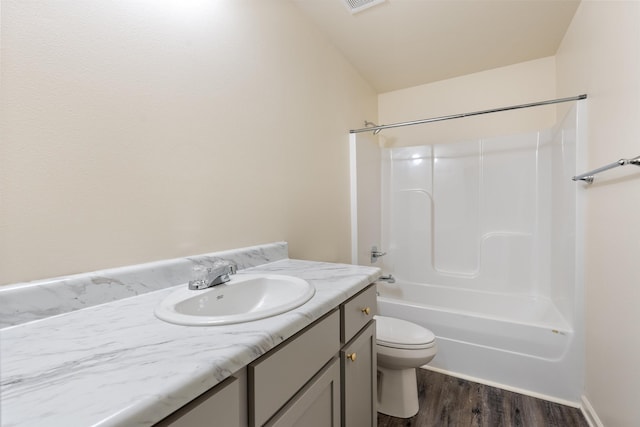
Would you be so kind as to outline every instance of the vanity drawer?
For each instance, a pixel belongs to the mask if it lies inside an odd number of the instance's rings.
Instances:
[[[342,323],[341,336],[341,342],[345,343],[352,339],[373,317],[376,313],[377,308],[376,299],[376,289],[375,284],[372,284],[346,302],[341,307],[341,319]]]
[[[340,350],[340,316],[337,309],[323,319],[306,329],[274,351],[268,353],[248,366],[249,386],[249,426],[261,426],[270,418],[290,399]]]

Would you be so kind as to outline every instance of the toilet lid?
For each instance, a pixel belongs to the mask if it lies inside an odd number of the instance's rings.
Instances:
[[[382,316],[375,316],[376,322],[376,337],[378,344],[385,346],[403,348],[430,346],[435,340],[435,336],[430,330],[418,325],[404,320]]]

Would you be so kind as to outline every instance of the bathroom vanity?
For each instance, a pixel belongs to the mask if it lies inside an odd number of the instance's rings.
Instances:
[[[105,271],[0,289],[0,320],[39,318],[0,329],[0,370],[2,374],[2,426],[76,425],[81,426],[185,426],[334,425],[353,426],[376,425],[375,290],[371,284],[380,276],[377,268],[287,259],[286,242],[175,260],[132,267],[119,271]],[[154,316],[154,307],[180,286],[185,286],[193,264],[221,258],[231,259],[239,265],[238,274],[265,274],[288,275],[306,280],[315,287],[315,295],[304,305],[282,314],[256,321],[214,327],[182,326],[164,322]],[[105,301],[104,295],[113,292],[131,292],[140,294]],[[56,306],[72,307],[50,317],[55,298],[60,298]],[[19,305],[25,303],[30,312]]]
[[[224,381],[157,424],[158,427],[248,426],[377,426],[377,420],[375,323],[373,317],[376,300],[375,286],[371,285],[344,303]]]

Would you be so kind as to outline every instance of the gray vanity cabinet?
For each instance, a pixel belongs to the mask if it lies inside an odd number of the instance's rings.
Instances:
[[[299,400],[304,393],[304,386],[318,380],[320,371],[337,356],[340,348],[339,334],[340,328],[340,318],[338,310],[334,311],[314,323],[252,363],[248,365],[249,427],[255,427],[265,425],[272,417],[290,419],[284,413],[291,408],[285,404]],[[336,407],[339,408],[339,387],[334,391],[338,398]],[[275,425],[288,425],[280,423]],[[329,426],[334,424],[325,424]]]
[[[246,377],[243,369],[237,377],[230,377],[203,394],[158,423],[153,427],[237,427],[246,426],[246,400],[245,395],[246,389],[243,385],[243,381]]]
[[[295,347],[291,353],[297,355],[297,358],[285,357],[284,365],[280,349],[274,352],[275,362],[280,368],[276,370],[268,369],[271,374],[286,379],[280,383],[287,383],[298,377],[299,364],[310,365],[311,360],[315,360],[316,365],[327,359],[329,353],[334,357],[264,425],[283,427],[375,427],[377,423],[377,374],[374,312],[376,308],[375,286],[372,285],[341,305],[339,312],[339,324],[337,311],[324,320],[320,320],[309,329],[303,331],[304,345]],[[250,394],[249,408],[255,407],[254,411],[260,411]],[[252,427],[261,425],[261,418],[253,417]],[[252,374],[252,363],[249,367],[250,385]],[[294,338],[293,343],[287,346],[295,346],[298,338]],[[335,316],[329,328],[325,325]],[[270,385],[276,383],[275,376]],[[285,352],[290,347],[283,347]],[[334,356],[339,353],[339,360]],[[339,328],[339,335],[335,333]]]
[[[236,427],[257,427],[261,426],[278,427],[373,427],[377,425],[377,393],[375,323],[373,317],[376,306],[375,286],[371,285],[358,294],[259,358],[231,377],[177,411],[156,425],[158,427]]]

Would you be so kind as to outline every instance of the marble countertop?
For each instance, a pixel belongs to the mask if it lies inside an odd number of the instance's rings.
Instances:
[[[0,330],[1,352],[0,362],[1,388],[0,414],[2,426],[151,426],[279,344],[367,286],[379,276],[379,268],[286,259],[244,270],[238,273],[259,273],[282,274],[303,278],[315,286],[317,292],[310,301],[295,310],[273,317],[243,324],[212,327],[194,327],[173,325],[157,319],[153,313],[155,305],[178,287],[168,288],[63,314]]]

